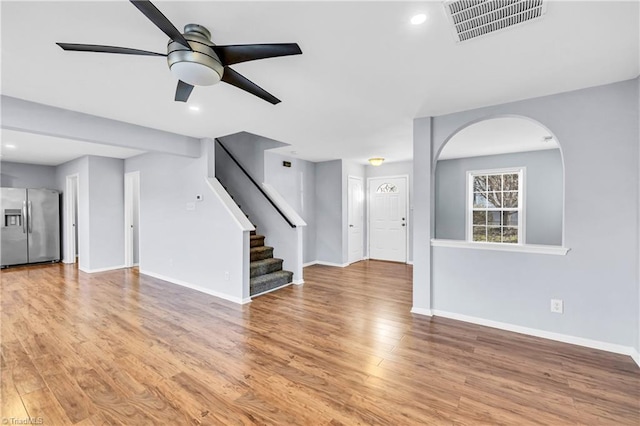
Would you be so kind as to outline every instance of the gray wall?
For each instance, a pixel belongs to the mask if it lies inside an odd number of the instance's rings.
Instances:
[[[21,188],[57,188],[56,183],[56,170],[55,166],[38,165],[9,162],[0,162],[0,173],[1,181],[0,186],[4,187]]]
[[[303,230],[304,247],[303,252],[303,262],[308,263],[316,260],[316,193],[316,167],[315,163],[288,156],[266,151],[264,158],[264,172],[265,182],[273,186],[299,215],[304,219],[307,225]],[[283,167],[283,161],[291,161],[291,167]]]
[[[65,237],[66,230],[64,218],[67,211],[66,200],[66,177],[77,174],[79,190],[78,194],[77,229],[77,234],[78,238],[77,242],[78,266],[81,270],[86,271],[91,270],[90,237],[90,219],[89,160],[89,156],[80,158],[67,162],[56,167],[56,188],[62,192],[62,205],[63,217],[61,231],[63,246],[63,257],[65,252]],[[65,261],[73,261],[70,259],[65,259]]]
[[[435,190],[435,237],[441,239],[465,240],[467,186],[466,188],[467,171],[526,166],[525,179],[525,208],[526,244],[562,245],[563,172],[560,149],[547,150],[446,160],[439,160],[436,165]]]
[[[264,137],[246,132],[239,133],[219,138],[218,138],[224,145],[242,165],[245,170],[259,183],[265,182],[265,172],[264,174],[265,160],[264,155],[266,150],[286,146],[286,144]],[[216,145],[216,170],[220,167],[224,167],[225,162],[229,161],[225,153],[219,154],[221,148]]]
[[[201,158],[191,158],[166,154],[151,153],[125,159],[125,172],[140,171],[140,254],[139,264],[141,272],[146,273],[239,301],[243,298],[243,233],[206,184],[208,159],[205,153],[209,151],[203,142]],[[187,203],[195,203],[195,210],[187,210]],[[195,201],[198,194],[203,195],[203,201]],[[224,276],[227,271],[230,277]]]
[[[343,231],[342,227],[343,203],[342,174],[342,160],[334,160],[316,163],[316,222],[317,232],[316,239],[317,261],[341,264],[346,263],[343,259]]]
[[[436,153],[457,130],[474,121],[502,115],[514,115],[530,117],[549,129],[561,146],[565,169],[565,245],[572,250],[565,256],[433,247],[430,275],[428,250],[416,251],[414,286],[420,293],[414,296],[414,304],[420,307],[426,304],[438,310],[630,347],[638,345],[639,292],[638,283],[638,203],[639,113],[638,78],[629,81],[431,118],[416,119],[414,123],[414,163],[423,164],[428,173],[415,174],[416,193],[434,194],[430,181]],[[550,298],[564,299],[565,311],[562,315],[549,313]],[[415,218],[430,217],[430,208],[422,202],[415,202]],[[422,222],[414,230],[416,239],[431,238],[434,229],[426,230]],[[477,271],[500,271],[485,275]]]
[[[90,269],[92,270],[124,266],[124,160],[104,157],[88,156],[89,181],[90,253]]]
[[[409,206],[409,215],[407,224],[409,229],[408,233],[409,245],[409,251],[407,257],[409,262],[413,262],[413,200],[414,196],[413,187],[413,161],[403,161],[401,162],[396,162],[386,163],[386,162],[379,166],[373,166],[369,165],[365,167],[365,173],[367,178],[408,175],[409,197],[407,201]],[[368,249],[368,234],[366,240],[366,246]],[[368,191],[366,195],[368,198]]]
[[[123,174],[124,160],[92,156],[86,156],[57,166],[56,171],[57,189],[63,192],[62,200],[63,204],[63,218],[66,211],[66,176],[78,174],[79,183],[78,206],[78,248],[79,268],[86,272],[104,269],[122,267],[124,263],[124,179]],[[63,234],[65,233],[63,220]]]

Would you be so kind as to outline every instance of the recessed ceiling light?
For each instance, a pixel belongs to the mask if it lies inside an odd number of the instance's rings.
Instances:
[[[418,25],[422,24],[426,21],[427,17],[426,14],[417,14],[413,16],[410,21],[412,25]]]
[[[15,149],[17,145],[13,144],[7,143],[9,144],[5,144],[4,147],[8,149]]]
[[[199,106],[191,105],[190,107],[189,105],[189,109],[192,111],[196,111],[194,112],[200,111],[200,107]]]

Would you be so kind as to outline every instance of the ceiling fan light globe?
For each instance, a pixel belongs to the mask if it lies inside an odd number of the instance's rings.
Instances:
[[[221,75],[214,69],[202,64],[194,62],[177,62],[171,65],[171,73],[178,79],[194,86],[209,86],[218,83],[221,79]]]

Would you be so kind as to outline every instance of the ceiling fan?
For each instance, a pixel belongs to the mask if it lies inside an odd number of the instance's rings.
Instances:
[[[148,0],[130,0],[142,13],[170,38],[167,48],[167,54],[122,47],[98,45],[65,43],[55,43],[67,51],[78,51],[167,57],[168,65],[171,71],[178,79],[175,101],[186,102],[195,86],[208,86],[222,81],[237,87],[276,105],[281,101],[228,66],[233,64],[260,59],[301,54],[302,52],[297,43],[248,44],[244,45],[215,45],[211,40],[211,35],[207,28],[197,24],[187,24],[184,28],[184,34],[180,33],[172,23]]]

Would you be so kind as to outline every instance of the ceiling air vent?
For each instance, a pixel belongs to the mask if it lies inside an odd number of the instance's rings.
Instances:
[[[457,41],[465,41],[542,17],[546,9],[546,2],[542,0],[447,0],[444,4],[446,12],[454,28],[454,33]]]

